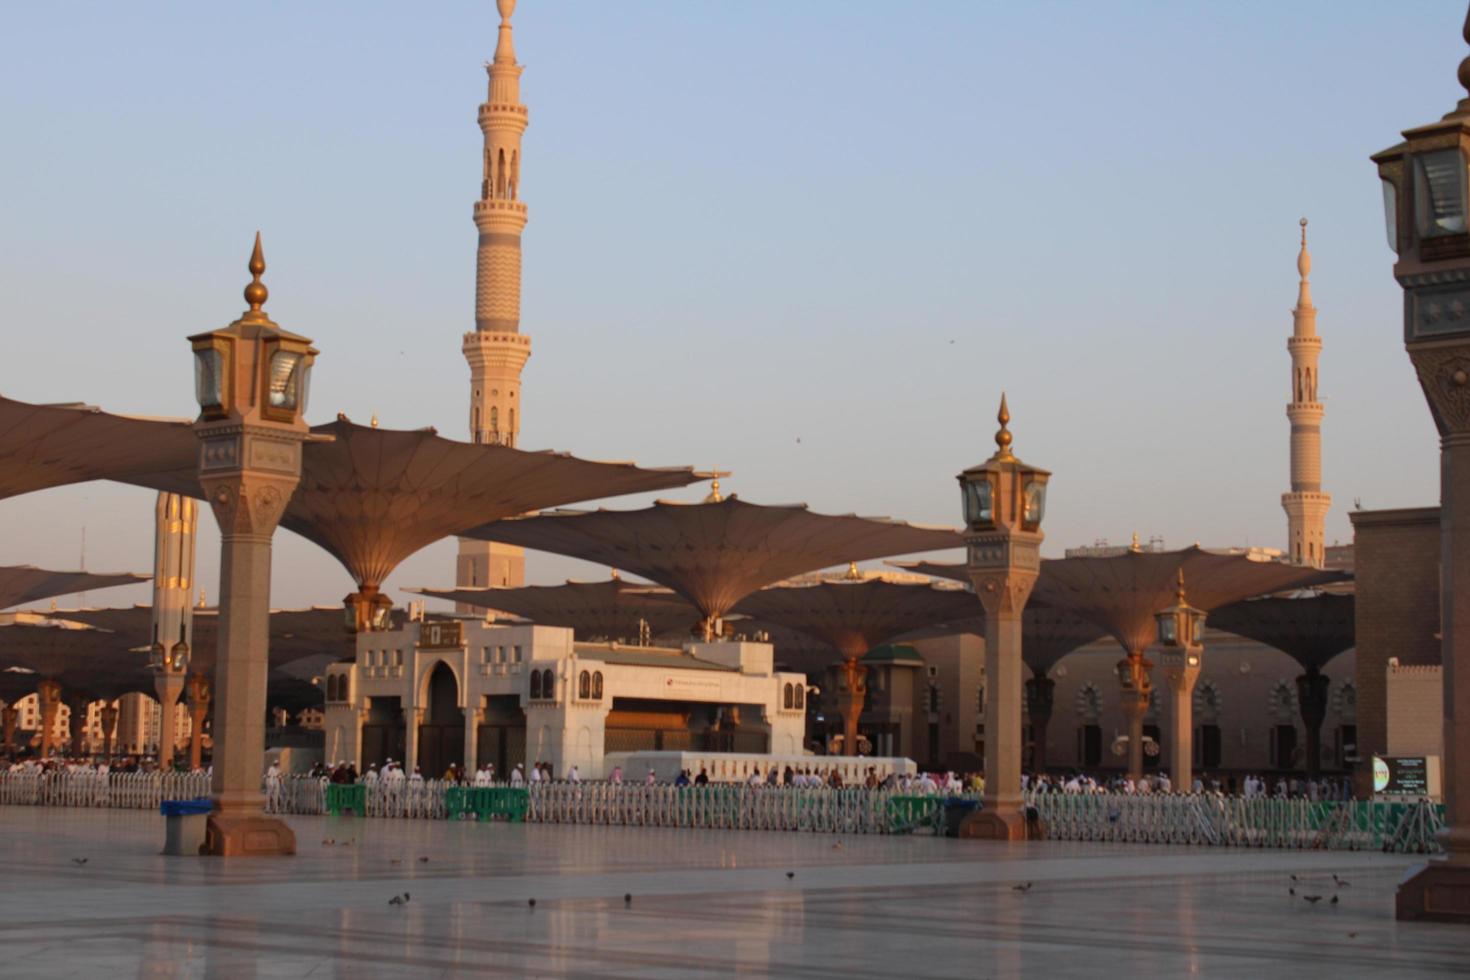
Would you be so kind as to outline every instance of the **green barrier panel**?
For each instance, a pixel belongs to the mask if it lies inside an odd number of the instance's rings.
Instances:
[[[366,809],[366,786],[351,784],[330,784],[326,788],[325,809],[328,814],[337,815],[349,809],[357,816],[364,816]]]

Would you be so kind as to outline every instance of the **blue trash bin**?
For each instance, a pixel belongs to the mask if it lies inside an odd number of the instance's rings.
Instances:
[[[166,822],[166,836],[163,855],[198,855],[205,839],[207,817],[212,810],[212,802],[208,797],[189,800],[170,800],[161,802],[160,811]]]

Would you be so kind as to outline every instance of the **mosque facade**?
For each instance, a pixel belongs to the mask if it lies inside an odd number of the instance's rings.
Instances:
[[[411,620],[390,631],[359,634],[356,662],[331,664],[324,679],[326,755],[332,761],[354,761],[360,769],[392,759],[420,767],[426,776],[439,776],[453,763],[472,771],[489,762],[502,777],[518,764],[549,763],[554,774],[565,775],[575,765],[583,778],[603,777],[605,754],[647,751],[711,751],[792,755],[804,749],[807,685],[804,675],[775,670],[770,644],[739,641],[692,642],[683,649],[574,641],[571,629],[452,618]]]

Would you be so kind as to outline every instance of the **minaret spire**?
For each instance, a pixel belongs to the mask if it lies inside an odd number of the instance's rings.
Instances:
[[[478,120],[483,136],[481,193],[472,210],[478,234],[474,329],[463,336],[462,350],[471,371],[469,427],[473,442],[514,447],[517,443],[521,416],[521,372],[531,353],[531,339],[520,331],[521,238],[527,219],[526,205],[519,199],[521,138],[528,125],[528,109],[521,103],[520,84],[523,67],[517,63],[510,23],[516,0],[496,0],[500,21],[493,61],[484,63],[488,78],[487,100],[479,106]],[[522,585],[524,580],[524,552],[517,548],[462,539],[455,579],[460,586]]]
[[[1288,517],[1288,551],[1293,563],[1322,567],[1325,561],[1325,518],[1332,498],[1321,490],[1321,421],[1325,411],[1317,395],[1318,369],[1321,341],[1316,332],[1316,309],[1312,302],[1310,283],[1311,259],[1306,240],[1307,218],[1301,218],[1301,243],[1297,263],[1299,282],[1297,303],[1293,311],[1293,332],[1287,343],[1292,363],[1292,399],[1286,410],[1291,424],[1290,446],[1290,491],[1282,496],[1282,505]]]

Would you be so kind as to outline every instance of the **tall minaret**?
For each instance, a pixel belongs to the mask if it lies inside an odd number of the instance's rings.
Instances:
[[[1282,495],[1282,505],[1288,517],[1290,558],[1294,563],[1321,568],[1325,561],[1325,517],[1331,502],[1330,495],[1321,491],[1321,421],[1325,410],[1317,398],[1318,368],[1321,340],[1316,333],[1316,309],[1312,303],[1309,279],[1311,260],[1306,241],[1307,218],[1301,218],[1301,248],[1297,262],[1300,278],[1298,300],[1293,312],[1294,329],[1288,345],[1292,363],[1292,400],[1286,409],[1291,425],[1290,472],[1291,491]]]
[[[489,81],[488,100],[479,107],[478,119],[484,138],[481,195],[472,212],[479,233],[476,277],[475,330],[464,335],[462,349],[471,371],[470,430],[473,441],[515,447],[519,430],[521,371],[530,355],[530,338],[520,332],[521,236],[528,214],[518,195],[521,138],[528,122],[528,110],[520,101],[520,78],[523,68],[516,63],[510,22],[516,0],[496,0],[501,20],[494,60],[486,65]],[[459,586],[518,585],[524,584],[524,552],[520,548],[461,539],[455,579]]]

